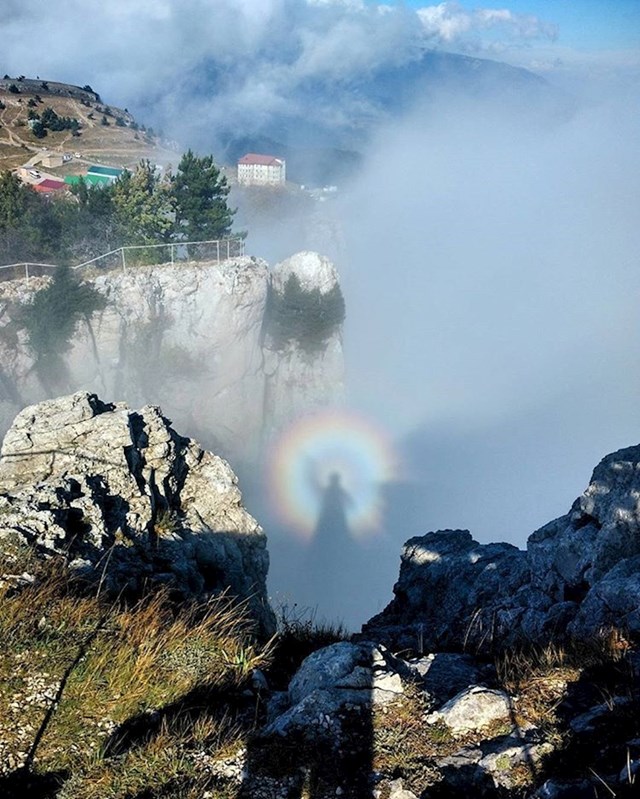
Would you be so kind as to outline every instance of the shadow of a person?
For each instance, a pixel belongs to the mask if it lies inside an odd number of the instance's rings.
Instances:
[[[340,795],[345,799],[363,799],[371,795],[373,723],[372,718],[373,686],[373,664],[372,645],[362,642],[356,645],[343,641],[312,652],[276,704],[271,703],[266,726],[251,739],[247,747],[245,777],[238,797],[254,799],[258,785],[264,797],[285,796],[289,799],[323,799]],[[320,484],[315,471],[309,470],[309,480],[320,500],[317,520],[304,564],[303,577],[310,595],[320,600],[319,608],[325,617],[337,619],[350,599],[350,593],[359,590],[353,575],[362,557],[360,547],[351,534],[348,516],[354,501],[343,485],[341,475],[336,471],[330,474],[325,485]]]
[[[334,472],[329,475],[327,484],[321,488],[318,516],[311,541],[308,547],[304,569],[307,590],[312,598],[311,605],[316,606],[322,617],[339,623],[344,619],[345,613],[354,600],[359,588],[354,576],[359,572],[362,564],[363,553],[350,528],[349,521],[349,512],[355,502],[344,487],[339,472]]]
[[[340,474],[336,471],[330,474],[328,484],[322,490],[318,519],[314,529],[312,548],[320,555],[324,554],[331,559],[341,556],[342,548],[349,545],[352,540],[348,523],[347,512],[354,501],[343,487]]]

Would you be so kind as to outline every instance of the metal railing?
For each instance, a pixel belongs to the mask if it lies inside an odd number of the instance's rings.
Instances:
[[[123,246],[71,267],[74,270],[94,268],[97,273],[118,270],[125,272],[129,269],[144,265],[174,264],[181,262],[221,262],[231,258],[244,256],[244,238],[228,238],[205,241],[177,242],[162,244],[129,245]],[[31,277],[37,277],[52,273],[59,265],[28,262],[0,266],[0,282],[19,279],[26,279],[27,283]]]

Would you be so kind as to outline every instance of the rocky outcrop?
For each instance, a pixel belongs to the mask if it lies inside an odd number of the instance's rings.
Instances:
[[[412,539],[405,544],[394,601],[355,638],[314,651],[302,664],[284,693],[263,691],[268,710],[265,724],[243,755],[241,768],[234,762],[241,797],[300,795],[305,784],[314,786],[313,796],[386,797],[431,799],[472,795],[489,799],[569,799],[597,795],[636,796],[640,764],[639,689],[640,660],[633,645],[639,634],[640,542],[637,535],[640,488],[640,446],[611,454],[597,467],[586,491],[573,505],[569,513],[530,536],[527,552],[507,544],[478,544],[466,530],[445,530]]]
[[[335,267],[315,253],[299,253],[271,272],[263,260],[247,257],[230,259],[219,263],[186,263],[134,267],[93,277],[93,286],[107,298],[106,308],[80,327],[54,385],[42,386],[19,324],[21,309],[46,282],[46,277],[0,284],[0,434],[7,430],[16,412],[27,404],[75,390],[87,390],[103,396],[117,396],[136,408],[147,403],[159,404],[179,425],[237,463],[254,463],[265,432],[314,407],[335,401],[341,394],[343,365],[340,327],[311,357],[293,342],[278,350],[264,344],[264,328],[272,283],[279,284],[281,274],[296,270],[308,284],[324,286],[329,278],[337,282]]]
[[[289,790],[296,795],[305,774],[320,776],[322,788],[315,796],[365,796],[428,797],[475,795],[481,797],[504,797],[511,788],[521,797],[524,786],[534,786],[541,763],[554,749],[545,730],[524,718],[519,698],[498,687],[496,671],[461,654],[434,654],[405,661],[373,641],[341,642],[315,652],[304,661],[285,694],[274,694],[269,703],[272,718],[243,758],[244,790],[240,796],[280,796]],[[292,768],[280,775],[272,790],[265,791],[281,751],[297,752]],[[449,685],[446,679],[446,670],[453,676]]]
[[[395,648],[406,648],[416,651],[436,651],[441,648],[459,648],[471,635],[474,641],[483,635],[492,635],[490,615],[482,611],[487,607],[504,609],[528,579],[529,573],[525,553],[508,544],[480,545],[466,530],[445,530],[410,539],[403,547],[399,579],[394,588],[395,598],[388,607],[365,626],[364,633],[368,636],[371,631],[382,640],[391,640]]]
[[[607,634],[614,629],[630,635],[640,635],[640,445],[611,453],[597,467],[586,490],[573,504],[568,514],[544,526],[529,537],[526,553],[508,544],[477,544],[468,531],[441,531],[409,540],[404,548],[394,599],[383,612],[365,624],[364,633],[395,647],[436,649],[440,647],[487,649],[523,641],[544,641],[563,637],[584,638]]]
[[[266,598],[267,552],[264,531],[243,507],[235,475],[225,460],[201,449],[195,441],[178,435],[158,408],[150,405],[133,412],[124,403],[106,404],[94,394],[81,392],[25,408],[16,418],[3,443],[0,464],[0,541],[18,540],[34,546],[44,554],[63,553],[75,574],[99,583],[112,594],[140,595],[150,585],[166,585],[177,598],[202,598],[225,591],[247,602],[263,633],[273,630],[273,615]]]

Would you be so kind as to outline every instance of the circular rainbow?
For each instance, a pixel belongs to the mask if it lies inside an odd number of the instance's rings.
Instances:
[[[348,496],[346,511],[350,531],[356,537],[362,538],[376,531],[380,523],[381,504],[380,487],[397,476],[398,462],[390,441],[382,429],[361,415],[345,410],[325,409],[300,418],[276,437],[269,448],[266,464],[266,477],[272,509],[285,526],[303,539],[310,540],[318,520],[323,492],[329,484],[332,474],[339,475],[341,485]]]

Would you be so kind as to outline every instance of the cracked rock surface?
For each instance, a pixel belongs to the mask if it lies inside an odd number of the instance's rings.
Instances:
[[[273,629],[273,616],[266,599],[267,552],[265,535],[256,521],[243,507],[236,477],[226,461],[200,447],[194,440],[180,436],[157,407],[147,406],[135,412],[122,403],[110,404],[87,392],[80,392],[23,409],[4,439],[0,461],[0,539],[13,538],[35,545],[44,553],[64,553],[74,570],[91,580],[102,580],[105,590],[137,594],[150,584],[166,584],[177,597],[202,598],[228,589],[231,594],[248,601],[253,614],[264,632]]]

